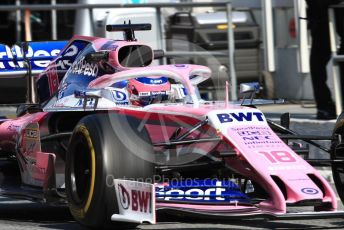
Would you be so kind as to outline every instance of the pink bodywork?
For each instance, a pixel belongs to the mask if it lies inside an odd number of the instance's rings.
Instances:
[[[323,210],[332,211],[337,209],[336,195],[325,179],[310,165],[297,154],[288,146],[272,131],[263,115],[259,110],[241,106],[231,105],[227,103],[207,104],[200,104],[195,95],[194,87],[193,86],[206,79],[210,76],[210,72],[207,67],[194,65],[170,65],[164,66],[148,67],[126,71],[100,77],[88,84],[90,88],[103,88],[111,85],[120,80],[133,78],[139,76],[167,76],[179,81],[186,87],[194,102],[192,105],[162,105],[160,104],[148,106],[144,113],[160,114],[189,117],[193,119],[203,120],[205,117],[209,117],[214,129],[220,131],[220,135],[224,141],[228,143],[237,153],[237,158],[227,158],[226,162],[229,167],[254,180],[259,182],[262,187],[269,193],[270,199],[259,204],[259,208],[263,211],[274,213],[287,213],[287,204],[292,204],[316,200],[332,204],[327,208],[323,208]],[[250,115],[258,114],[256,118],[249,119],[238,122],[229,122],[219,123],[217,115],[221,114]],[[283,182],[285,186],[286,198],[272,177]],[[174,207],[187,208],[188,206],[184,204],[173,204]],[[158,203],[158,207],[170,207],[170,204]],[[194,75],[199,75],[200,79],[193,79],[194,83],[189,78]],[[123,108],[124,113],[134,113],[136,112]],[[172,134],[172,130],[167,129],[168,135]],[[214,206],[209,206],[207,210],[213,210]],[[247,133],[256,134],[251,136],[245,136]]]
[[[234,169],[242,174],[255,181],[259,181],[262,186],[269,194],[272,199],[259,204],[260,209],[267,212],[278,213],[286,213],[287,209],[287,204],[292,204],[302,201],[318,199],[332,204],[328,211],[337,209],[336,195],[326,180],[311,166],[282,141],[271,129],[265,121],[258,125],[248,122],[244,125],[231,125],[225,128],[221,133],[223,140],[231,144],[239,157],[233,158],[227,158],[226,162],[229,167]],[[225,113],[239,111],[244,111],[248,108],[237,106],[233,106],[226,107],[223,103],[222,108],[218,105],[216,106],[202,105],[197,108],[189,106],[177,106],[155,107],[151,108],[154,112],[163,113],[172,113],[174,114],[205,117],[211,112],[219,113]],[[268,136],[269,143],[252,144],[253,140],[245,141],[239,132],[248,132],[253,133],[262,133]],[[285,197],[271,176],[275,176],[282,180],[286,188],[287,200]],[[321,188],[312,181],[308,175],[312,175],[322,183]],[[165,207],[164,203],[159,205]],[[213,208],[209,206],[209,211]]]
[[[263,115],[259,115],[260,111],[255,109],[233,105],[226,103],[205,104],[200,102],[196,96],[194,86],[210,77],[211,71],[207,67],[195,65],[167,65],[161,66],[137,68],[101,76],[89,83],[89,89],[98,89],[107,87],[119,81],[139,77],[155,77],[166,76],[182,83],[191,97],[193,104],[166,105],[162,104],[150,105],[144,108],[121,107],[113,108],[116,112],[133,115],[144,119],[148,113],[150,117],[167,117],[172,116],[192,124],[208,117],[211,120],[209,124],[215,133],[237,153],[237,157],[226,158],[226,164],[231,168],[259,183],[270,194],[270,199],[260,203],[258,207],[262,212],[282,214],[287,212],[287,204],[315,200],[319,200],[331,204],[326,211],[332,211],[337,209],[337,205],[335,193],[330,186],[317,171],[285,144],[270,128]],[[18,142],[22,137],[26,126],[32,123],[42,124],[50,113],[44,112],[24,115],[16,119],[3,121],[0,125],[0,148],[10,151],[14,151],[20,147]],[[256,208],[244,206],[221,206],[217,207],[204,205],[176,204],[158,202],[156,208],[171,207],[175,208],[225,212],[243,210],[250,212],[257,212]],[[218,116],[237,116],[242,115],[251,119],[244,119],[234,122],[227,118],[221,120]],[[91,41],[98,50],[107,40],[106,39],[95,38]],[[284,183],[287,197],[283,193],[273,178],[278,178]],[[37,151],[37,154],[45,158],[44,162],[38,161],[39,163],[48,165],[49,157]],[[171,136],[175,129],[166,126],[167,136]],[[160,141],[158,134],[152,136],[153,141]],[[126,42],[117,42],[116,45],[123,46],[127,44]],[[245,133],[254,133],[258,135],[244,136]],[[40,135],[48,131],[40,129]],[[119,61],[114,57],[110,56],[115,61]],[[195,76],[192,80],[189,76]],[[255,118],[253,114],[258,114]]]

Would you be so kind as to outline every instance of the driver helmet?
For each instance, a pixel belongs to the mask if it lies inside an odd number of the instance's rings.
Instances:
[[[140,78],[130,79],[128,85],[129,99],[130,97],[131,104],[139,106],[145,106],[150,104],[157,103],[168,100],[171,90],[171,85],[167,77],[138,77]]]

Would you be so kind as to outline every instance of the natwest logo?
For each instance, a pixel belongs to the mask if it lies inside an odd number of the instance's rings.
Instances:
[[[222,123],[235,122],[239,122],[254,121],[263,122],[264,120],[264,115],[260,112],[235,112],[237,113],[231,112],[233,113],[225,113],[217,114],[217,116],[220,122]]]

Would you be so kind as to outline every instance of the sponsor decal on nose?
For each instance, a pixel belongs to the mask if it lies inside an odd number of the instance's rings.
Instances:
[[[262,113],[258,112],[239,112],[235,113],[234,112],[230,113],[225,113],[217,114],[217,116],[220,122],[223,123],[231,122],[238,121],[236,122],[253,121],[257,121],[262,122],[264,121],[264,117]]]
[[[301,191],[302,192],[309,195],[315,195],[319,193],[319,191],[317,189],[313,188],[302,188]]]

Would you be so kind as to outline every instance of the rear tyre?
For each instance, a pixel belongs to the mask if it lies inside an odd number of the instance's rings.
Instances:
[[[337,140],[332,142],[331,149],[331,159],[334,160],[344,160],[344,113],[342,113],[338,118],[333,132],[333,136],[335,135],[339,135],[341,142]],[[337,192],[342,202],[344,203],[344,163],[332,163],[332,170],[334,182],[337,190]]]
[[[137,146],[138,138],[144,138],[149,142],[146,130],[138,131],[137,129],[139,121],[136,119],[115,114],[98,114],[84,117],[77,125],[74,130],[69,145],[66,160],[65,176],[67,197],[71,213],[78,222],[85,226],[98,229],[115,223],[111,221],[111,216],[118,212],[117,202],[115,190],[113,184],[113,179],[123,178],[138,179],[143,180],[153,177],[153,164],[136,155],[139,152],[145,151],[148,154],[154,154],[150,144],[143,146]],[[127,129],[132,128],[132,134],[126,137],[125,145],[121,140],[120,133],[114,131],[113,127],[115,128],[125,125]]]

